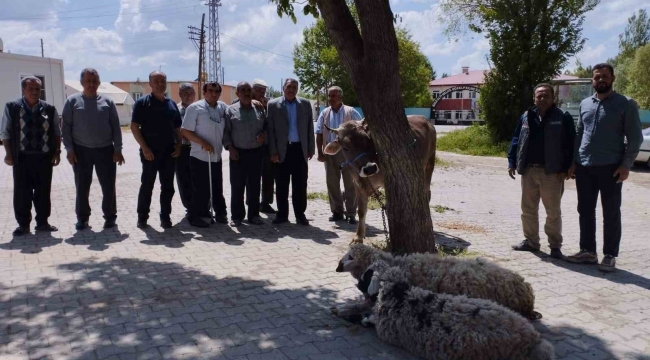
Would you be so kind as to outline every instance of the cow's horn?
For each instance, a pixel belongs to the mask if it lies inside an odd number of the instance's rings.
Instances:
[[[329,125],[323,124],[324,127],[329,131],[335,134],[338,134],[338,127],[337,129],[333,129],[328,126]]]

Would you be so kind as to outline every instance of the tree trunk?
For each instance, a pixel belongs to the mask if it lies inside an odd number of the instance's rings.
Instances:
[[[414,147],[409,147],[413,140],[409,124],[406,118],[400,90],[400,84],[397,39],[393,23],[393,16],[388,0],[355,0],[361,26],[360,34],[344,0],[317,0],[317,4],[333,41],[352,80],[355,92],[361,105],[377,150],[382,154],[379,158],[379,167],[383,173],[388,206],[388,216],[392,251],[396,253],[436,252],[432,221],[427,194],[423,167]]]

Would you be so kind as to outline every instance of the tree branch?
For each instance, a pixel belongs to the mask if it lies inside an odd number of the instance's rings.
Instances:
[[[319,10],[324,20],[333,42],[340,53],[341,57],[356,59],[363,59],[364,53],[363,40],[348,6],[345,0],[317,0],[316,2]]]

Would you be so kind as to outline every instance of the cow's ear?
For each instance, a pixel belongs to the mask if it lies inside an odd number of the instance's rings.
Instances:
[[[328,155],[334,155],[338,153],[341,149],[342,147],[338,141],[339,140],[335,140],[335,141],[329,143],[324,149],[324,153]]]

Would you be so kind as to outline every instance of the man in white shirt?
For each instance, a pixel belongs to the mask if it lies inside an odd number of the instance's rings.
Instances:
[[[328,89],[328,101],[330,106],[324,109],[318,118],[315,130],[317,136],[316,141],[318,152],[318,161],[325,163],[326,177],[330,206],[332,214],[328,221],[337,221],[344,220],[344,215],[349,224],[356,224],[355,214],[357,209],[356,193],[352,177],[349,172],[341,170],[341,164],[346,161],[342,152],[332,155],[325,155],[323,151],[324,147],[337,138],[337,135],[328,131],[323,125],[324,123],[331,128],[335,129],[345,122],[350,120],[357,121],[362,120],[361,115],[352,107],[343,105],[343,93],[341,88],[336,85]],[[343,177],[344,189],[344,193],[341,195],[340,183],[341,177]],[[345,211],[344,208],[344,199],[345,201]]]
[[[201,227],[210,226],[201,217],[209,217],[209,202],[210,186],[212,186],[212,202],[217,222],[228,224],[225,199],[223,195],[222,170],[221,154],[223,149],[222,143],[225,126],[225,112],[227,108],[226,104],[218,100],[222,90],[221,85],[216,82],[208,82],[203,85],[204,100],[198,101],[187,107],[181,131],[183,137],[191,141],[190,164],[193,184],[192,209],[188,220],[192,226]],[[209,166],[211,167],[212,175],[212,184],[209,183]]]

